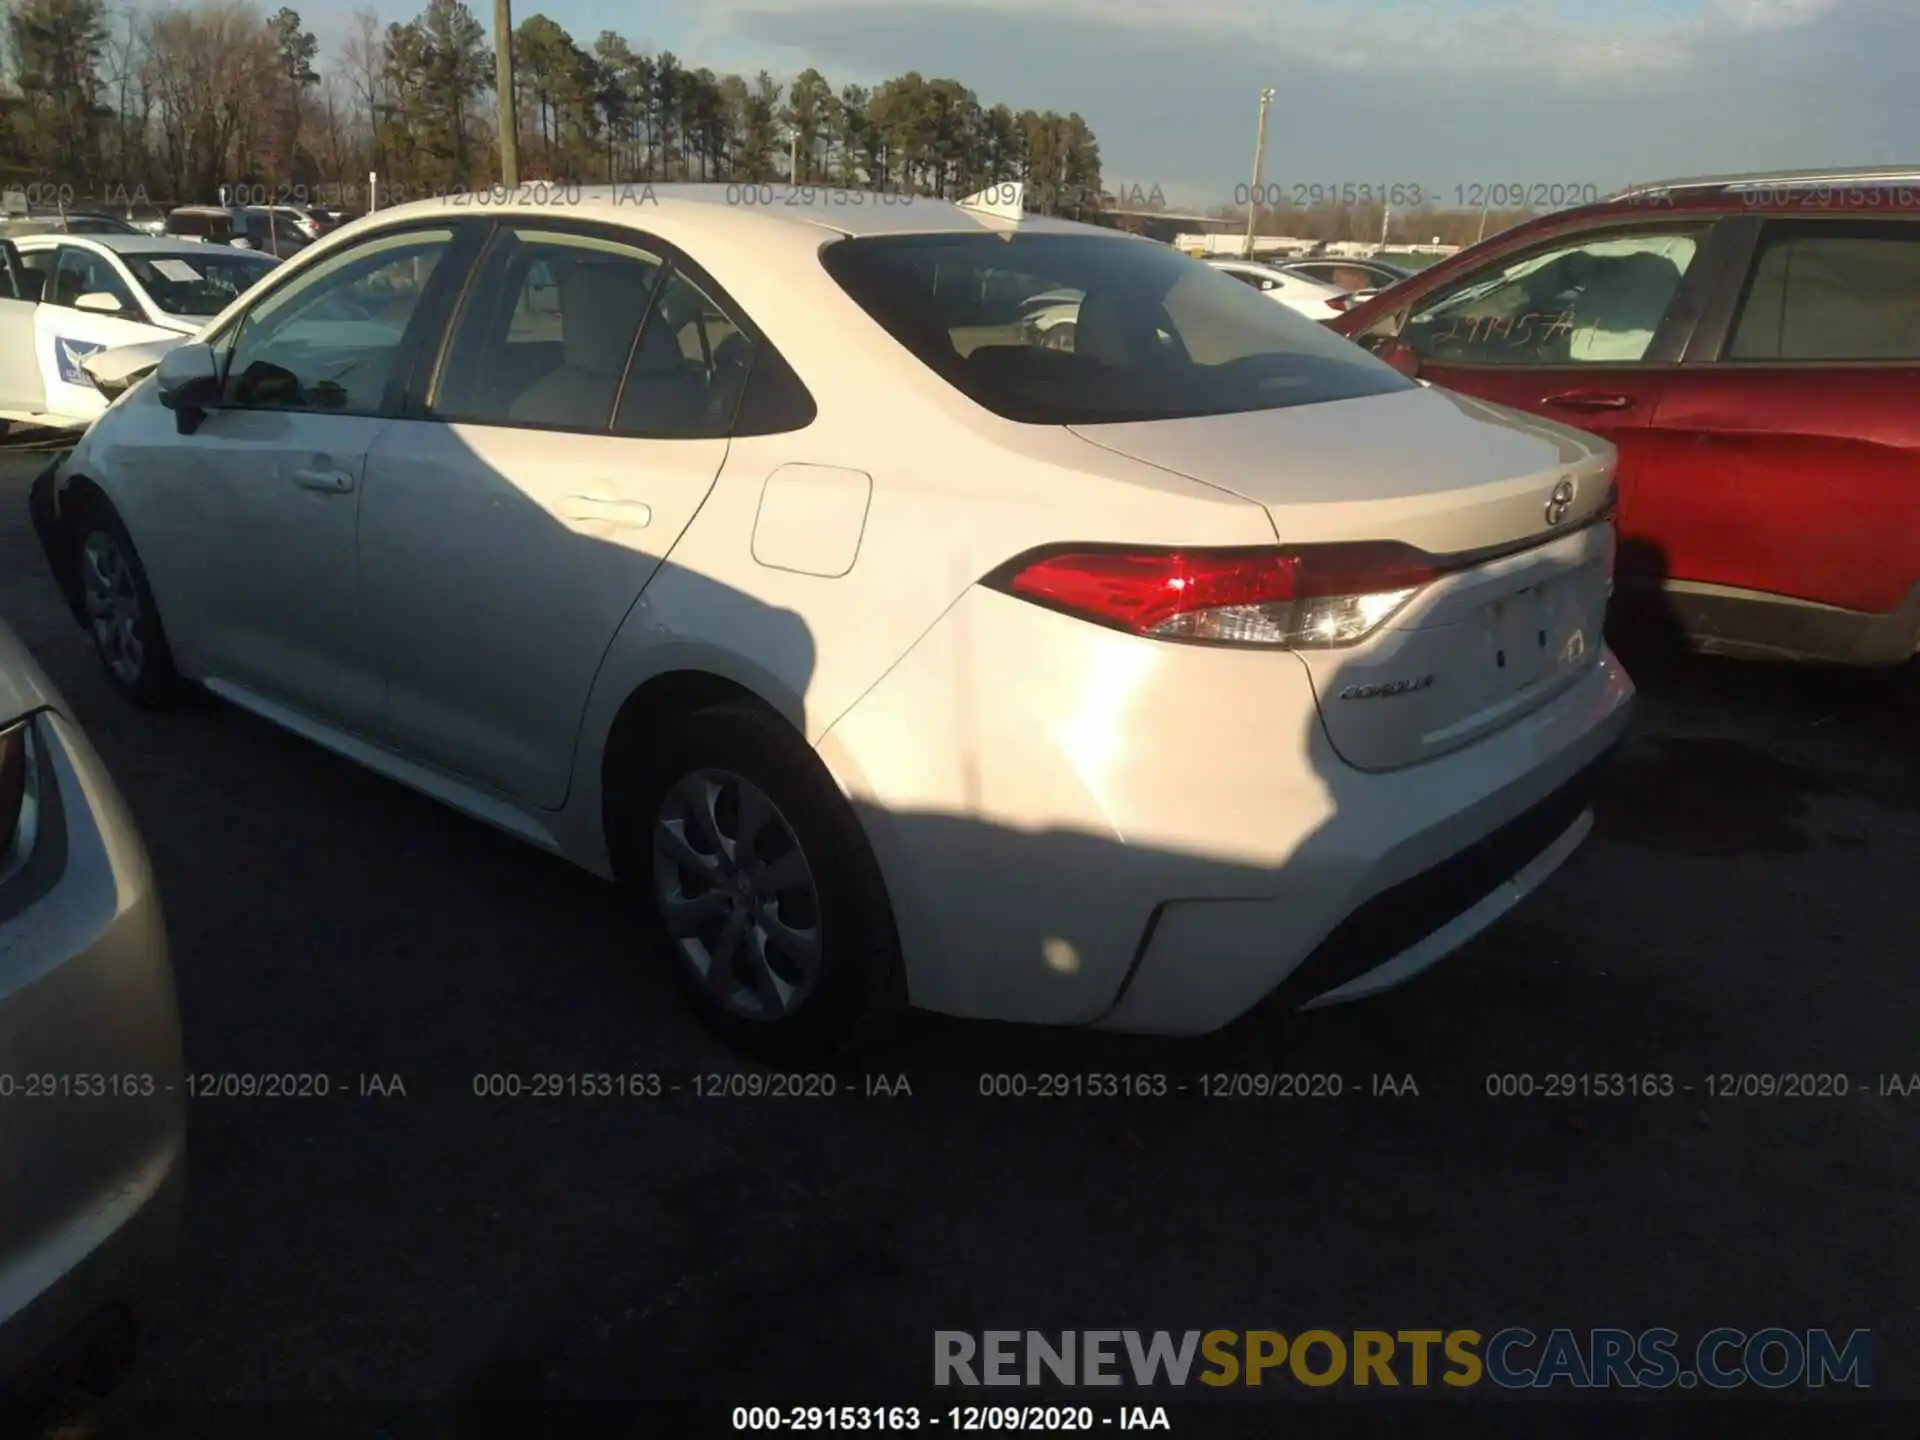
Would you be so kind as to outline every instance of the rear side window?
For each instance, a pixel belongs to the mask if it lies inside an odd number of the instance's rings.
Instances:
[[[824,247],[822,263],[846,292],[914,356],[971,399],[1005,418],[1036,424],[1086,424],[1240,413],[1403,391],[1413,383],[1324,327],[1256,293],[1235,276],[1151,242],[1108,234],[976,234],[858,237]]]
[[[725,436],[729,433],[753,364],[755,346],[743,329],[686,275],[675,269],[662,286],[635,347],[615,418],[615,430],[622,434],[667,439]]]
[[[1725,357],[1737,361],[1899,361],[1920,359],[1920,222],[1823,223],[1772,222],[1764,232]]]
[[[637,246],[579,233],[504,226],[493,237],[447,347],[443,371],[432,398],[431,413],[448,420],[605,432],[609,429],[633,344],[665,267],[661,257]]]
[[[690,278],[638,244],[584,232],[505,226],[494,236],[448,346],[430,413],[447,420],[565,429],[664,439],[727,436],[755,357],[752,341]]]

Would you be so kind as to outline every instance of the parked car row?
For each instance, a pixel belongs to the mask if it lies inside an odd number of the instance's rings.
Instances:
[[[270,256],[144,235],[47,233],[0,241],[0,421],[58,428],[84,425],[106,409],[107,398],[87,371],[88,363],[111,349],[191,335],[280,263]]]
[[[189,205],[169,208],[147,205],[129,205],[110,210],[44,209],[0,221],[0,239],[40,234],[165,235],[264,250],[283,258],[351,218],[343,210],[297,205]]]

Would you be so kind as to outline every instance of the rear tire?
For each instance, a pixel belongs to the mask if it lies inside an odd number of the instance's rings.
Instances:
[[[642,912],[649,938],[665,957],[684,996],[704,1023],[732,1047],[771,1064],[788,1065],[849,1057],[876,1042],[906,1007],[898,941],[885,886],[860,821],[807,742],[781,718],[751,703],[729,702],[677,717],[651,736],[626,802],[620,869]]]
[[[113,686],[128,702],[145,709],[166,709],[177,703],[184,692],[144,567],[120,516],[106,500],[97,498],[88,505],[75,528],[75,578],[94,647]]]

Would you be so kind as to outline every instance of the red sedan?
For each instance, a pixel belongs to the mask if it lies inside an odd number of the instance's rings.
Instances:
[[[1657,601],[1702,650],[1880,666],[1907,662],[1920,648],[1920,166],[1911,169],[1742,176],[1670,182],[1529,222],[1467,249],[1325,323],[1435,385],[1577,425],[1614,443],[1620,452],[1620,601]]]

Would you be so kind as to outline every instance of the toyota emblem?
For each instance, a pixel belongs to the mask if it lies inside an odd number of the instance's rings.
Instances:
[[[1545,518],[1548,526],[1557,526],[1565,520],[1572,507],[1575,496],[1575,487],[1571,480],[1563,479],[1555,487],[1545,507]]]

